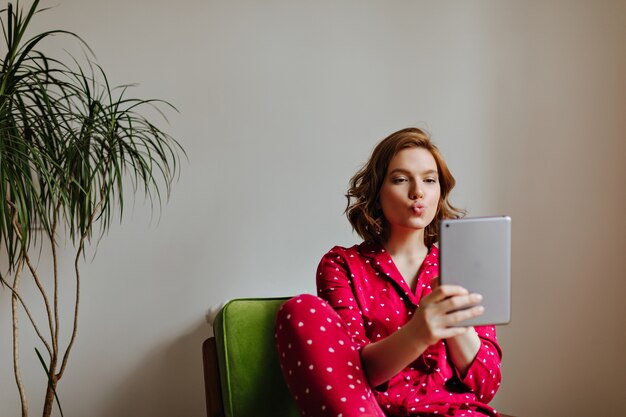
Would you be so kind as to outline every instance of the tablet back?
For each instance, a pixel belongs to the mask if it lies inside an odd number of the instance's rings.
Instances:
[[[462,286],[471,292],[480,293],[483,297],[482,305],[486,308],[483,315],[463,322],[459,325],[478,325],[505,324],[510,322],[511,278],[511,218],[507,216],[495,217],[468,218],[443,220],[440,225],[440,283],[445,284],[453,284]]]

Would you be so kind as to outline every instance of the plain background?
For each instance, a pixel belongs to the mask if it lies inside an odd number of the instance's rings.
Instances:
[[[77,344],[59,391],[66,416],[116,417],[205,415],[200,345],[212,333],[206,317],[228,299],[242,297],[275,296],[314,291],[314,271],[321,256],[335,244],[350,245],[358,241],[343,214],[348,178],[366,161],[375,143],[391,132],[411,125],[428,129],[459,182],[451,200],[474,215],[509,214],[513,219],[513,322],[500,328],[504,381],[494,406],[519,417],[623,416],[626,333],[624,254],[626,243],[626,2],[622,1],[341,1],[287,1],[43,0],[56,8],[38,16],[35,27],[76,31],[90,44],[113,84],[140,83],[130,94],[167,99],[181,111],[169,113],[169,130],[189,153],[168,204],[154,217],[140,194],[121,224],[115,224],[83,268],[83,300]],[[10,298],[7,290],[0,290],[0,416],[7,417],[20,414],[10,361]],[[40,413],[45,383],[33,350],[36,344],[27,322],[23,322],[22,359],[34,417]],[[55,39],[46,48],[70,47],[67,39]],[[65,302],[71,301],[71,278],[68,274]],[[50,259],[44,250],[39,261],[44,269]],[[64,270],[70,271],[70,247]]]

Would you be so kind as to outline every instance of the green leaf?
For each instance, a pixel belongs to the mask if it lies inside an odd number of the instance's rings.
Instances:
[[[171,186],[178,174],[180,155],[186,155],[179,143],[159,128],[155,122],[143,116],[141,112],[154,110],[166,122],[165,109],[176,110],[173,105],[161,100],[128,97],[133,85],[112,88],[102,67],[93,61],[93,52],[77,34],[59,29],[44,31],[26,40],[27,27],[40,9],[36,0],[25,13],[10,6],[2,12],[1,22],[7,54],[0,61],[0,219],[0,250],[5,249],[9,267],[14,268],[20,255],[41,241],[41,234],[50,234],[57,218],[74,242],[91,237],[97,226],[101,237],[108,231],[114,217],[123,218],[126,197],[141,190],[153,209],[169,197]],[[37,49],[52,35],[65,36],[85,47],[90,54],[84,57],[85,64],[65,52],[66,60],[42,52]]]

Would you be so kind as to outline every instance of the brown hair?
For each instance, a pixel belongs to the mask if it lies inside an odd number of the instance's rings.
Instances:
[[[388,228],[378,204],[379,193],[387,173],[388,166],[392,158],[402,149],[417,147],[426,149],[432,154],[436,162],[439,176],[440,191],[440,198],[434,219],[425,229],[425,244],[429,247],[439,239],[439,224],[441,219],[458,218],[464,216],[466,211],[454,207],[448,202],[448,197],[456,182],[438,149],[431,141],[429,135],[424,131],[418,128],[406,128],[393,133],[383,140],[375,147],[369,160],[350,180],[350,186],[346,195],[348,202],[345,212],[354,230],[364,241],[383,242],[388,238]]]

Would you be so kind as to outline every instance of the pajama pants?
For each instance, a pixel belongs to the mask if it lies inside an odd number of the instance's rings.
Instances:
[[[406,404],[412,403],[408,397],[400,400],[404,407],[395,406],[387,410],[387,415],[383,411],[369,385],[361,364],[359,347],[353,342],[346,324],[329,304],[316,296],[304,294],[291,299],[282,305],[277,315],[275,338],[281,369],[289,389],[303,417],[376,417],[413,415],[473,417],[487,416],[475,407],[461,404],[448,404],[431,413],[418,412],[414,414],[408,413]]]
[[[279,309],[276,321],[276,344],[282,371],[290,391],[303,417],[342,417],[385,416],[374,396],[362,369],[359,350],[353,341],[344,322],[332,307],[316,296],[303,294],[288,301]]]

